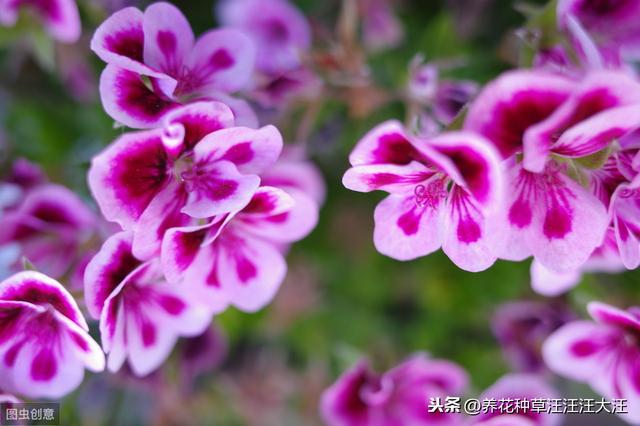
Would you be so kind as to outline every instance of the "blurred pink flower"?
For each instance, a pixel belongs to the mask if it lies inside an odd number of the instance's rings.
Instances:
[[[448,361],[431,359],[422,354],[412,357],[383,374],[373,372],[366,361],[362,361],[346,372],[330,387],[323,394],[320,405],[320,412],[327,426],[384,426],[393,424],[398,426],[439,425],[463,425],[463,415],[454,413],[429,412],[427,403],[430,398],[445,398],[449,396],[460,396],[466,389],[468,380],[465,371],[457,365]]]
[[[549,337],[543,347],[543,354],[546,363],[551,370],[567,378],[588,384],[598,393],[609,399],[627,399],[628,414],[620,414],[628,423],[640,424],[640,366],[638,362],[640,358],[640,346],[638,346],[638,335],[640,335],[640,309],[633,307],[625,311],[600,302],[588,303],[587,309],[595,322],[584,320],[572,322],[563,326]]]
[[[65,43],[74,43],[79,39],[81,32],[81,24],[77,6],[74,0],[0,0],[0,25],[10,27],[15,25],[22,10],[26,10],[33,13],[41,22],[44,28],[51,37],[56,40]]]

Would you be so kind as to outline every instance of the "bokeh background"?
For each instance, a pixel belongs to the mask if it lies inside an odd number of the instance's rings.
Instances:
[[[529,260],[519,264],[500,261],[486,272],[472,274],[459,270],[441,252],[409,263],[396,262],[377,253],[372,243],[373,209],[384,194],[361,194],[348,191],[340,184],[351,148],[366,131],[385,119],[405,117],[405,108],[399,95],[407,83],[409,61],[419,52],[429,61],[452,61],[459,65],[442,70],[444,77],[469,79],[484,83],[514,64],[514,30],[524,23],[523,6],[515,2],[491,0],[403,1],[393,3],[405,33],[404,41],[394,49],[368,54],[368,84],[358,88],[330,84],[317,108],[318,113],[305,134],[309,156],[321,169],[327,184],[327,197],[317,229],[289,252],[289,274],[274,302],[260,313],[248,314],[231,309],[216,318],[216,329],[206,342],[182,342],[161,370],[142,380],[127,374],[91,376],[61,404],[64,424],[111,425],[147,424],[260,425],[320,425],[317,406],[321,391],[357,359],[367,356],[380,372],[420,350],[458,363],[470,373],[473,397],[511,369],[491,328],[491,320],[500,305],[517,300],[550,301],[536,296],[529,287]],[[0,138],[2,169],[5,173],[11,160],[22,156],[42,166],[52,181],[64,184],[91,202],[85,178],[90,158],[122,132],[102,110],[96,84],[102,65],[87,48],[93,30],[121,1],[80,0],[84,31],[83,40],[72,46],[55,46],[45,39],[25,40],[17,30],[0,29]],[[570,294],[555,301],[583,317],[586,302],[596,299],[626,307],[639,297],[640,272],[629,272],[617,275],[590,275]],[[314,52],[321,57],[336,42],[336,23],[341,7],[341,0],[294,0],[311,21],[315,37]],[[216,25],[212,0],[173,1],[184,12],[197,35]],[[297,142],[297,124],[305,108],[301,107],[273,117],[288,142]],[[585,387],[555,380],[554,384],[566,396],[596,397]],[[617,420],[573,417],[566,424],[613,424]],[[191,367],[194,377],[182,377]],[[135,2],[143,8],[148,2]]]

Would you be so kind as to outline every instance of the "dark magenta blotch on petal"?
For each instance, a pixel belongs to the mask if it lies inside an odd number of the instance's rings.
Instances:
[[[41,350],[34,358],[31,367],[31,376],[34,381],[49,381],[56,375],[57,369],[57,362],[51,348],[46,348]]]

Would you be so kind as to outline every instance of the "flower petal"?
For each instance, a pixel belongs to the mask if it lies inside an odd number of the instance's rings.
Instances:
[[[163,77],[162,73],[145,65],[143,55],[145,39],[143,28],[143,13],[135,7],[127,7],[116,12],[104,21],[96,30],[91,41],[91,49],[105,62],[136,73],[150,76]]]
[[[542,348],[543,356],[548,367],[555,372],[576,381],[591,383],[608,375],[606,369],[610,364],[612,358],[616,357],[613,347],[620,342],[621,336],[619,331],[609,326],[586,321],[575,321],[561,327],[546,340]]]
[[[548,269],[535,259],[531,265],[530,276],[531,274],[531,285],[533,290],[537,293],[547,297],[552,297],[560,295],[566,292],[580,283],[582,276],[581,270],[576,270],[564,272],[556,272]]]
[[[529,127],[546,119],[568,98],[574,86],[571,81],[560,76],[549,74],[539,71],[512,71],[504,74],[486,86],[470,106],[465,120],[464,129],[477,132],[489,139],[506,159],[522,149],[523,137]]]
[[[161,71],[177,79],[181,77],[186,59],[192,50],[195,39],[189,23],[179,9],[169,3],[159,2],[151,4],[145,11],[142,25],[144,36],[144,44],[143,53],[144,63],[153,68]]]
[[[486,217],[482,212],[481,206],[461,187],[454,185],[448,198],[446,208],[448,225],[445,231],[442,247],[447,256],[460,268],[472,272],[482,271],[493,265],[502,246],[502,232],[496,221],[490,216]]]
[[[242,311],[253,312],[262,308],[272,300],[280,286],[286,274],[287,266],[282,254],[274,245],[255,238],[239,234],[230,236],[229,231],[225,231],[224,241],[220,241],[220,256],[218,266],[218,277],[232,304]]]
[[[541,172],[544,168],[548,156],[551,152],[570,157],[579,157],[594,153],[610,144],[614,139],[622,136],[640,125],[628,108],[614,112],[605,110],[626,105],[636,104],[640,102],[640,84],[623,72],[595,72],[588,76],[566,102],[553,113],[549,118],[528,130],[524,136],[524,168],[534,172]],[[573,126],[578,127],[574,131]]]
[[[443,239],[444,211],[444,186],[435,182],[433,187],[441,190],[434,189],[436,195],[423,199],[418,199],[412,194],[407,196],[397,195],[390,195],[378,204],[374,213],[375,226],[374,233],[374,244],[380,253],[398,260],[411,260],[431,253],[440,248]]]
[[[191,223],[192,219],[189,215],[184,214],[181,210],[188,200],[188,194],[183,184],[174,179],[172,179],[168,186],[160,191],[153,199],[144,211],[133,228],[134,234],[132,251],[136,258],[147,260],[159,253],[163,237],[166,231],[171,228],[185,226]]]
[[[512,185],[505,213],[505,229],[508,229],[510,239],[500,257],[505,258],[526,253],[533,254],[542,265],[555,272],[566,272],[578,269],[604,239],[609,220],[604,205],[596,198],[575,182],[564,175],[559,165],[549,166],[544,174],[535,174],[528,172],[518,165],[511,168],[509,179]]]
[[[343,177],[342,182],[345,187],[354,191],[365,192],[370,192],[376,190],[382,190],[391,193],[401,193],[412,192],[416,186],[423,182],[433,175],[435,172],[417,161],[413,161],[405,165],[385,164],[376,164],[355,166],[347,170]]]
[[[241,173],[260,173],[275,163],[282,150],[283,144],[281,133],[273,126],[269,125],[258,129],[253,129],[242,127],[233,127],[212,133],[205,137],[194,149],[194,157],[197,162],[201,161],[210,162],[223,160],[233,163]]]
[[[195,166],[198,170],[195,177],[188,182],[189,199],[181,211],[195,218],[206,218],[239,210],[248,204],[260,184],[260,178],[255,175],[242,175],[231,161],[216,161],[211,163],[200,162]]]
[[[153,90],[146,85],[140,74],[121,68],[109,63],[100,76],[100,95],[105,111],[115,120],[133,128],[148,128],[157,127],[165,114],[180,105],[165,96],[158,86],[163,84],[171,86],[176,83],[165,76],[160,83],[150,80]]]
[[[144,211],[161,189],[165,187],[170,177],[167,169],[168,157],[162,141],[162,132],[159,128],[155,130],[124,134],[101,153],[94,157],[88,175],[89,187],[103,214],[107,220],[116,222],[125,229],[131,229]]]
[[[76,302],[66,289],[57,281],[41,273],[33,271],[24,271],[13,275],[0,283],[0,300],[9,301],[20,301],[39,306],[53,306],[57,312],[65,316],[78,325],[83,329],[88,330],[88,326]]]
[[[99,319],[106,301],[124,280],[143,263],[132,254],[132,232],[124,231],[113,235],[106,240],[99,251],[92,259],[86,267],[84,276],[85,288],[85,300],[92,318]]]
[[[191,103],[176,109],[166,115],[164,121],[164,127],[165,131],[163,138],[166,147],[177,154],[185,150],[190,150],[207,135],[221,129],[232,127],[234,123],[234,117],[232,111],[224,104],[220,102],[204,101]]]
[[[390,120],[379,125],[371,130],[359,141],[350,154],[349,159],[352,166],[371,164],[389,164],[404,165],[409,163],[414,160],[419,160],[421,156],[409,140],[401,123],[394,120]]]
[[[209,31],[199,37],[187,60],[188,75],[184,77],[185,88],[178,87],[178,91],[182,90],[186,93],[190,91],[195,91],[201,94],[213,92],[233,93],[246,87],[253,72],[256,54],[254,44],[244,33],[231,29],[218,29]]]

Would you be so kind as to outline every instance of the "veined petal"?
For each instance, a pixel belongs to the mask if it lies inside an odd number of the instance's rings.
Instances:
[[[162,141],[162,129],[148,131],[129,133],[123,135],[115,141],[101,153],[94,157],[88,175],[89,187],[103,214],[107,220],[116,222],[126,229],[131,229],[159,191],[165,187],[170,179],[168,167],[169,160]]]
[[[459,176],[456,180],[456,175],[451,176],[457,183],[468,191],[482,208],[495,211],[502,208],[504,182],[501,159],[497,151],[488,140],[478,135],[468,132],[449,132],[429,140],[430,145],[437,151],[451,161],[457,169]]]
[[[197,170],[193,177],[188,177],[187,188],[189,194],[188,201],[181,211],[186,214],[195,218],[206,218],[239,210],[247,205],[253,195],[260,185],[260,178],[255,175],[242,175],[231,161],[215,161],[210,163],[202,162],[194,166]]]
[[[283,144],[281,133],[273,126],[269,125],[258,129],[253,129],[241,127],[234,127],[211,133],[194,147],[194,157],[197,162],[227,161],[233,163],[241,173],[252,173],[259,174],[275,163],[282,150]]]
[[[505,216],[505,225],[509,232],[509,240],[501,257],[506,258],[528,251],[547,268],[556,272],[568,272],[580,267],[603,241],[609,221],[604,205],[594,196],[563,174],[559,165],[548,166],[544,174],[529,173],[516,164],[509,173],[509,177],[511,188]]]
[[[164,115],[173,109],[177,108],[179,104],[165,96],[160,89],[160,84],[151,82],[153,87],[148,87],[139,74],[109,63],[101,75],[99,88],[102,102],[105,110],[113,119],[130,127],[142,129],[156,127],[160,124]],[[176,82],[165,76],[162,81],[172,87]]]
[[[501,251],[502,242],[501,231],[494,218],[485,216],[479,204],[461,187],[454,185],[447,200],[446,210],[448,226],[445,230],[442,248],[445,253],[456,265],[462,269],[473,272],[482,271],[493,265],[497,258],[497,254]]]
[[[374,233],[374,243],[378,251],[383,254],[398,260],[411,260],[431,253],[440,248],[443,239],[444,217],[444,199],[446,195],[444,184],[435,180],[426,186],[425,196],[391,194],[378,204],[374,213],[375,226]]]
[[[463,129],[474,131],[484,136],[492,142],[505,159],[522,150],[523,136],[529,127],[544,120],[552,114],[569,96],[574,87],[574,83],[563,77],[538,71],[511,71],[504,74],[486,86],[470,106]]]
[[[195,92],[202,94],[213,92],[231,93],[245,88],[254,70],[256,52],[253,42],[242,32],[232,29],[219,29],[209,31],[199,37],[187,60],[187,74],[183,79],[185,86],[181,89],[184,93]]]
[[[282,207],[263,210],[265,213],[253,214],[245,214],[246,209],[239,213],[233,226],[240,226],[252,234],[272,242],[289,243],[300,240],[310,233],[317,224],[319,213],[319,206],[309,195],[300,190],[291,188],[284,190],[278,190],[278,198],[284,198],[284,201],[277,202]],[[280,192],[287,193],[286,197],[281,197]],[[262,190],[268,187],[261,187],[258,191]]]
[[[144,46],[143,53],[144,63],[153,68],[161,71],[177,79],[181,77],[186,59],[191,52],[195,38],[188,22],[179,9],[169,3],[159,2],[152,4],[145,10],[142,25],[144,36]]]
[[[88,330],[88,326],[74,299],[64,287],[57,281],[43,274],[33,271],[24,271],[13,275],[0,283],[0,300],[24,302],[39,306],[52,306],[61,314],[65,316],[85,330]]]
[[[184,274],[193,264],[200,252],[206,240],[210,230],[215,227],[214,221],[204,225],[184,227],[169,229],[162,240],[161,259],[163,271],[169,282],[185,282]],[[221,223],[216,224],[221,226]]]
[[[164,119],[164,129],[163,140],[167,148],[176,154],[185,150],[190,150],[207,135],[221,129],[232,127],[234,123],[234,117],[232,111],[224,104],[220,102],[204,101],[191,103],[176,109],[167,114]]]
[[[272,300],[286,275],[287,266],[283,256],[276,246],[263,240],[239,233],[232,235],[225,234],[220,241],[220,257],[218,261],[218,277],[231,303],[242,311],[253,312],[262,308]]]
[[[404,165],[409,163],[414,160],[419,160],[421,156],[409,140],[409,136],[406,133],[403,126],[400,122],[394,120],[390,120],[379,125],[370,131],[359,141],[350,154],[349,159],[352,166],[372,164],[389,164]]]
[[[370,164],[355,166],[347,170],[343,177],[342,182],[345,187],[354,191],[365,192],[370,192],[376,190],[383,190],[390,193],[401,193],[412,192],[416,186],[431,177],[435,172],[417,161],[413,161],[405,165],[387,164]]]
[[[164,75],[158,70],[154,70],[145,65],[143,55],[145,40],[143,28],[143,13],[135,7],[128,7],[118,11],[105,20],[96,30],[91,41],[91,49],[105,62],[136,73],[150,76],[161,77]]]
[[[143,263],[132,254],[132,232],[124,231],[113,235],[106,240],[99,251],[92,259],[86,267],[84,276],[85,290],[85,298],[88,310],[93,318],[99,319],[103,310],[105,302],[125,279]]]

